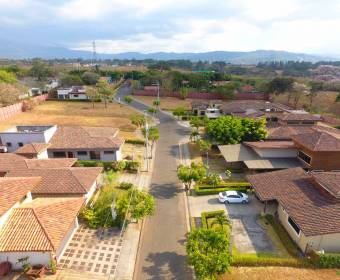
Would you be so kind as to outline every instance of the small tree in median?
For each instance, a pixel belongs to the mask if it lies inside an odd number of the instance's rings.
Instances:
[[[173,115],[177,117],[178,119],[182,116],[184,116],[186,112],[184,108],[182,107],[178,107],[173,111]]]
[[[211,142],[203,140],[199,140],[197,143],[200,151],[205,155],[206,155],[206,164],[208,167],[208,154],[211,149],[212,145]]]
[[[193,162],[190,166],[181,165],[178,167],[177,174],[180,181],[184,184],[186,192],[189,193],[193,184],[197,182],[202,181],[205,177],[207,172],[206,167],[202,164],[197,164]]]
[[[132,97],[130,96],[125,96],[124,99],[125,102],[129,104],[133,101]]]
[[[231,257],[229,251],[229,240],[225,231],[221,230],[205,229],[196,229],[189,233],[188,241],[186,247],[188,258],[189,264],[193,266],[195,271],[196,276],[200,279],[217,279],[218,275],[220,275],[228,271],[230,266]]]
[[[137,115],[139,114],[131,116],[131,118],[130,119],[132,124],[135,125],[140,128],[141,127],[145,124],[145,117],[142,115]]]

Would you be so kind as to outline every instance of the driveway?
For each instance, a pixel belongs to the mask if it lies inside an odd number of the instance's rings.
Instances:
[[[218,202],[217,195],[210,195],[206,196],[193,196],[189,197],[190,213],[192,217],[200,217],[201,212],[221,210],[225,210],[231,222],[232,226],[231,240],[233,244],[240,253],[255,253],[264,252],[275,253],[276,250],[265,230],[259,225],[258,220],[259,215],[263,209],[263,204],[253,196],[249,196],[251,200],[249,204],[229,204],[225,205]],[[267,208],[267,211],[272,210]]]
[[[192,274],[186,262],[185,243],[187,230],[186,223],[184,197],[183,190],[181,185],[177,178],[177,171],[178,144],[180,139],[190,134],[190,129],[178,125],[176,121],[166,114],[158,113],[160,137],[157,144],[153,171],[150,188],[150,193],[155,197],[156,207],[156,211],[155,215],[146,219],[142,232],[135,270],[134,278],[139,280],[144,279],[192,279]],[[130,88],[122,87],[117,93],[116,98],[123,100],[124,96],[130,94]],[[128,105],[142,111],[147,110],[148,107],[138,102],[134,101]]]

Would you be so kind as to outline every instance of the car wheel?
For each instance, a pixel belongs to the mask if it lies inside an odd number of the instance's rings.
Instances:
[[[246,204],[246,201],[244,200],[243,199],[242,204]]]
[[[225,204],[229,204],[229,201],[227,200],[226,199]]]

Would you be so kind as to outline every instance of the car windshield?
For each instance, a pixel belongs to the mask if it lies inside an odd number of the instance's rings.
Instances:
[[[241,192],[237,191],[237,194],[241,197],[243,197],[243,194]]]

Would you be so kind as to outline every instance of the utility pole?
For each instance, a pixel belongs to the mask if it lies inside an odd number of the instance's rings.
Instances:
[[[145,137],[146,153],[145,159],[146,161],[146,170],[148,173],[149,169],[149,156],[148,139],[149,129],[147,121],[147,111],[144,111],[145,115],[144,114],[145,118]]]

